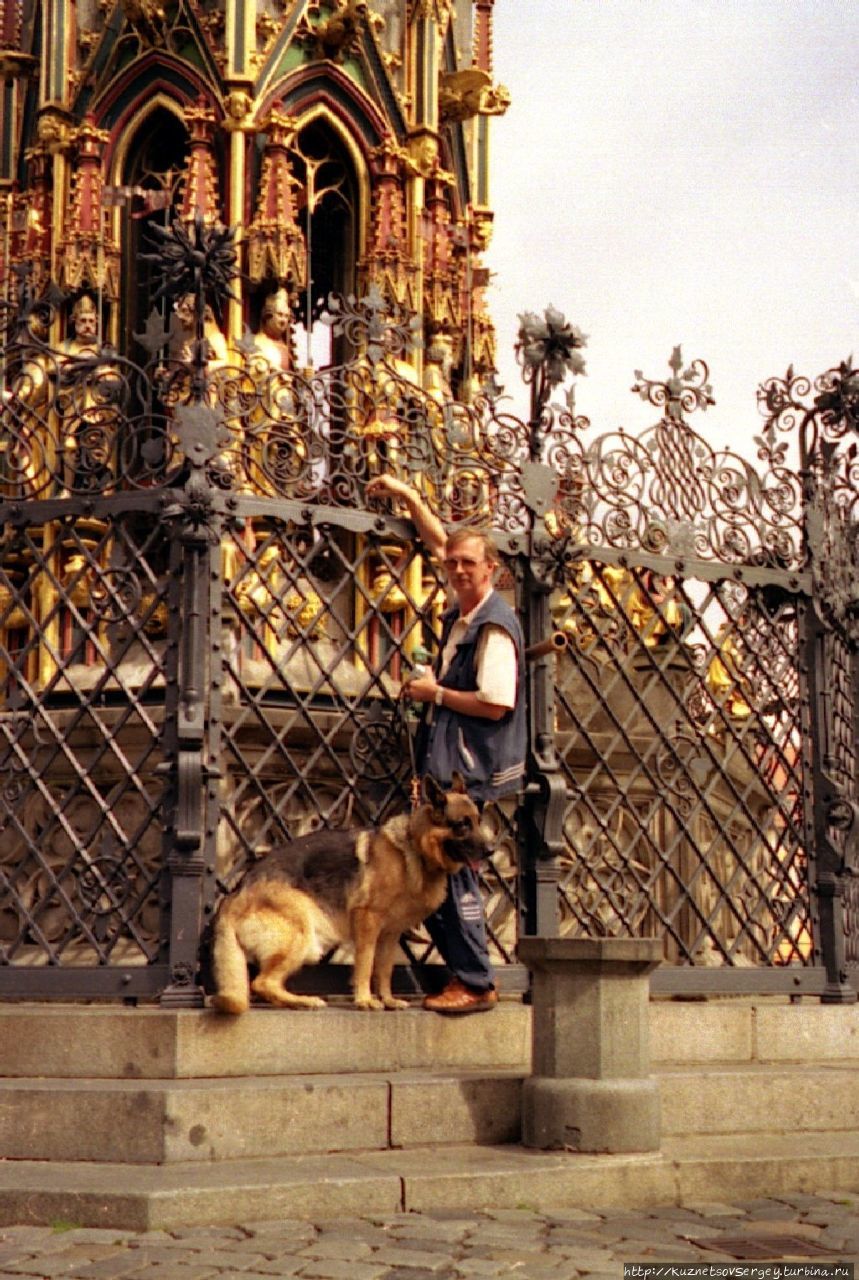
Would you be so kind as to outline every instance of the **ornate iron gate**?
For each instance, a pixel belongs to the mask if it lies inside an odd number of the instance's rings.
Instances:
[[[663,412],[650,433],[591,438],[588,422],[551,401],[577,362],[581,336],[554,313],[525,319],[519,353],[533,393],[529,421],[517,420],[490,386],[466,405],[425,393],[399,362],[412,328],[370,299],[337,303],[330,317],[355,355],[348,364],[316,374],[273,372],[246,341],[229,365],[210,370],[200,327],[192,365],[160,360],[167,336],[154,322],[145,336],[154,360],[142,370],[107,348],[85,358],[54,350],[37,336],[38,306],[24,305],[6,355],[10,387],[2,412],[0,535],[0,995],[22,997],[154,997],[175,1005],[200,1003],[199,953],[208,918],[249,860],[312,825],[372,822],[408,803],[408,725],[395,695],[416,646],[432,644],[444,586],[405,519],[365,497],[366,482],[385,469],[415,482],[445,521],[493,526],[506,568],[500,585],[518,604],[528,644],[529,760],[523,795],[492,813],[498,851],[484,884],[494,957],[508,986],[524,983],[514,955],[519,932],[664,936],[667,962],[654,981],[663,990],[779,990],[855,999],[856,869],[856,374],[844,367],[807,386],[791,378],[765,386],[758,470],[731,453],[715,454],[685,419],[710,401],[705,366],[674,360],[666,383],[638,379],[637,391]],[[433,960],[428,941],[403,944],[414,965]],[[800,438],[799,466],[785,462],[788,424]],[[341,970],[328,965],[307,981],[336,988]]]

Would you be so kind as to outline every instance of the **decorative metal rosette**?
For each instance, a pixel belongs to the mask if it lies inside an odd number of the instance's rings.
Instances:
[[[533,312],[522,313],[519,317],[520,325],[515,349],[525,383],[533,387],[532,410],[540,411],[555,387],[560,386],[569,375],[586,374],[586,369],[582,349],[587,345],[588,337],[576,326],[568,322],[561,312],[551,306],[545,309],[542,317]]]
[[[149,231],[157,246],[156,251],[140,255],[145,260],[153,263],[162,276],[163,283],[154,296],[174,298],[190,293],[211,303],[219,315],[227,299],[236,297],[230,286],[236,271],[237,254],[235,244],[235,229],[218,223],[208,226],[199,210],[190,226],[177,218],[166,228],[152,222]]]

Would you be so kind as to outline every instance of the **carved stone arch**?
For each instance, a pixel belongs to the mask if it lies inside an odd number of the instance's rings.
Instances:
[[[305,241],[310,268],[303,290],[294,299],[296,319],[305,330],[309,318],[312,323],[330,293],[352,293],[357,289],[358,265],[364,252],[370,200],[368,165],[363,130],[357,128],[320,95],[309,101],[276,103],[276,111],[293,119],[295,126],[290,148],[290,167],[298,184],[295,197],[298,224]],[[316,353],[315,363],[341,360],[346,354],[335,341],[328,354]]]
[[[85,36],[90,52],[73,105],[76,114],[102,111],[101,104],[131,93],[134,97],[142,86],[151,80],[153,67],[159,67],[161,75],[172,83],[179,96],[194,100],[201,94],[214,98],[222,84],[217,59],[201,23],[196,4],[183,0],[168,5],[156,0],[127,0],[110,6],[106,22],[99,11],[103,6],[101,0],[80,0],[96,10],[89,15]]]
[[[114,162],[114,152],[128,132],[129,123],[139,119],[156,99],[178,114],[203,99],[219,115],[223,114],[218,96],[204,76],[194,67],[158,50],[152,50],[137,60],[113,80],[107,90],[95,100],[90,108],[99,127],[109,130],[111,135],[106,154],[106,162],[110,167]]]
[[[401,145],[406,144],[408,132],[404,121],[398,116],[394,118],[346,73],[332,62],[307,65],[291,72],[285,77],[271,81],[261,95],[262,103],[261,116],[278,102],[288,115],[299,116],[317,104],[324,104],[335,118],[339,119],[355,140],[366,158],[392,131]]]
[[[142,332],[154,304],[154,295],[160,283],[153,275],[151,265],[141,256],[151,248],[149,228],[155,219],[163,225],[175,216],[180,184],[186,165],[189,148],[189,135],[184,117],[183,104],[162,89],[139,100],[123,116],[113,133],[113,145],[108,164],[109,180],[113,188],[127,193],[122,204],[113,211],[114,229],[121,251],[121,296],[116,326],[118,346],[132,355],[142,358],[143,352],[135,347],[133,334]]]
[[[113,210],[114,229],[122,251],[122,289],[114,336],[121,349],[138,359],[145,355],[134,343],[132,334],[141,332],[152,309],[152,297],[157,287],[150,265],[139,256],[152,247],[146,232],[154,219],[164,223],[179,213],[180,180],[187,180],[192,146],[190,119],[196,113],[211,116],[211,171],[215,176],[214,189],[221,187],[226,167],[226,136],[219,127],[224,115],[222,105],[203,74],[196,68],[161,50],[151,50],[114,80],[95,105],[98,123],[110,132],[104,160],[109,183],[115,188],[131,188],[135,194],[125,197],[122,206]],[[170,203],[149,208],[139,189],[161,191],[170,186]],[[171,177],[160,182],[157,172]],[[166,302],[160,305],[167,322]]]

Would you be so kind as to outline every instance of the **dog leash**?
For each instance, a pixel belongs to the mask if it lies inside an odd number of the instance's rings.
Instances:
[[[422,781],[417,771],[415,747],[415,735],[419,723],[412,720],[408,713],[403,687],[399,693],[395,704],[394,713],[399,723],[397,727],[404,732],[408,745],[411,774],[410,783],[410,801],[411,811],[415,812],[420,806],[422,799]]]

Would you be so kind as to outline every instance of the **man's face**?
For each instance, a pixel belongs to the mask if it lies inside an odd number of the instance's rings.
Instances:
[[[485,596],[491,584],[494,565],[486,559],[481,538],[468,537],[446,548],[444,564],[448,579],[464,612],[469,611]]]

